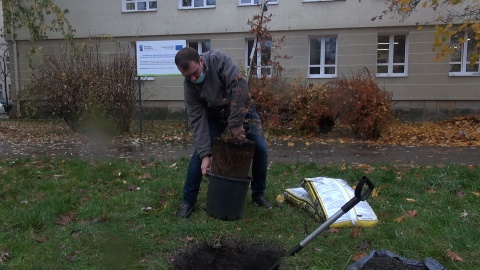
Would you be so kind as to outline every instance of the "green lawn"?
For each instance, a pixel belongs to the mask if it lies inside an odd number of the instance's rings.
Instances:
[[[172,259],[177,252],[195,245],[236,238],[252,243],[263,243],[286,249],[294,247],[308,234],[321,224],[313,219],[310,214],[285,202],[270,210],[260,209],[247,202],[242,220],[224,221],[209,217],[205,213],[207,181],[203,183],[197,207],[190,219],[178,219],[174,215],[182,197],[181,191],[188,161],[183,159],[172,162],[129,160],[33,159],[0,159],[0,269],[168,269]],[[341,178],[354,185],[364,174],[376,184],[379,192],[367,200],[380,220],[374,228],[359,228],[359,236],[350,228],[345,228],[336,233],[325,231],[294,257],[285,258],[284,269],[342,269],[353,263],[354,257],[372,250],[386,249],[413,260],[421,260],[427,257],[435,258],[448,269],[480,269],[478,254],[480,247],[480,195],[480,166],[470,167],[452,165],[443,167],[394,167],[384,164],[324,166],[313,164],[299,164],[293,165],[271,164],[268,177],[267,197],[273,201],[285,188],[298,187],[303,177],[323,176]],[[445,253],[449,249],[460,256],[464,261],[454,261]],[[399,218],[414,210],[418,211],[415,217]]]

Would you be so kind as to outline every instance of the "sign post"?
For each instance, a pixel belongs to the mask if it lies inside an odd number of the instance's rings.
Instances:
[[[163,41],[136,41],[136,48],[137,76],[138,83],[139,113],[139,126],[140,138],[142,135],[142,106],[141,83],[142,77],[167,76],[181,76],[181,74],[178,70],[175,64],[175,57],[177,52],[186,46],[186,40],[165,40]]]

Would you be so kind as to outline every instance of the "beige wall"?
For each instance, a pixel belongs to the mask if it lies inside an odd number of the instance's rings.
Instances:
[[[299,0],[279,0],[279,5],[269,5],[269,11],[274,15],[269,25],[275,37],[287,36],[280,54],[293,57],[281,63],[287,68],[285,75],[290,77],[307,76],[309,51],[309,37],[325,35],[337,35],[338,75],[349,75],[365,66],[375,73],[376,64],[377,36],[381,34],[408,34],[408,77],[377,78],[380,84],[393,93],[393,98],[401,108],[433,107],[460,108],[468,107],[478,110],[480,101],[480,77],[450,77],[448,59],[437,62],[433,61],[436,53],[432,52],[433,27],[427,27],[420,32],[412,25],[421,17],[426,18],[431,15],[422,13],[402,23],[389,19],[371,21],[372,17],[380,14],[385,7],[384,2],[379,0],[353,1],[342,1],[303,3]],[[213,48],[221,49],[233,57],[235,62],[242,66],[245,62],[245,40],[252,37],[248,32],[247,20],[259,11],[257,6],[237,7],[238,0],[217,0],[217,5],[215,9],[185,10],[178,9],[178,1],[158,1],[158,10],[154,12],[121,13],[121,0],[112,1],[108,4],[95,0],[72,1],[58,0],[59,5],[70,10],[69,18],[77,31],[76,36],[80,38],[101,34],[110,35],[123,42],[135,40],[160,40],[177,39],[196,40],[209,39]],[[177,107],[183,99],[182,79],[177,77],[157,78],[153,81],[147,82],[144,92],[144,97],[149,100],[170,101]],[[27,61],[24,55],[29,49],[29,43],[25,41],[18,41],[20,78],[22,86],[28,77]],[[59,45],[59,40],[49,40],[40,44],[45,51]],[[307,79],[313,83],[325,83],[328,79]],[[20,35],[19,39],[25,39],[25,35]]]

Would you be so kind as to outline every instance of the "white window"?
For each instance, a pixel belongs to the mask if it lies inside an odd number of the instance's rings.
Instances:
[[[157,9],[157,1],[147,0],[122,0],[123,4],[122,11],[125,12],[133,12],[152,11],[156,11]]]
[[[451,55],[449,75],[452,76],[480,76],[479,64],[478,60],[472,63],[471,62],[471,58],[475,56],[478,51],[477,45],[477,41],[472,38],[470,38],[468,33],[460,33],[452,36],[451,41],[451,45],[454,51]],[[473,36],[473,33],[470,33],[470,36]],[[462,40],[464,42],[462,45]]]
[[[407,35],[378,35],[377,56],[377,77],[394,76],[407,76]]]
[[[239,2],[238,4],[242,6],[245,5],[258,5],[262,4],[263,0],[239,0]],[[268,0],[268,3],[266,4],[278,4],[278,0]]]
[[[197,50],[199,54],[201,54],[211,50],[211,44],[210,40],[205,40],[203,41],[189,41],[187,42],[187,46],[193,48]]]
[[[310,38],[309,68],[308,77],[326,78],[332,78],[336,77],[337,71],[337,38],[331,36],[329,37],[314,37]]]
[[[272,57],[272,40],[263,41],[255,45],[254,40],[247,40],[246,49],[246,60],[247,74],[250,67],[250,62],[253,57],[253,62],[254,74],[258,77],[269,77],[273,74]],[[251,59],[252,49],[256,46],[258,49],[253,50],[253,56]]]
[[[216,0],[179,0],[179,9],[185,9],[204,8],[214,8],[216,5]]]

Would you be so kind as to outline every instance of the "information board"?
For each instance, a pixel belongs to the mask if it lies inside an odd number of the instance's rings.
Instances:
[[[174,61],[175,56],[178,51],[186,47],[186,40],[166,40],[164,41],[137,41],[136,44],[137,76],[143,77],[150,76],[181,76],[180,72],[177,68]]]

